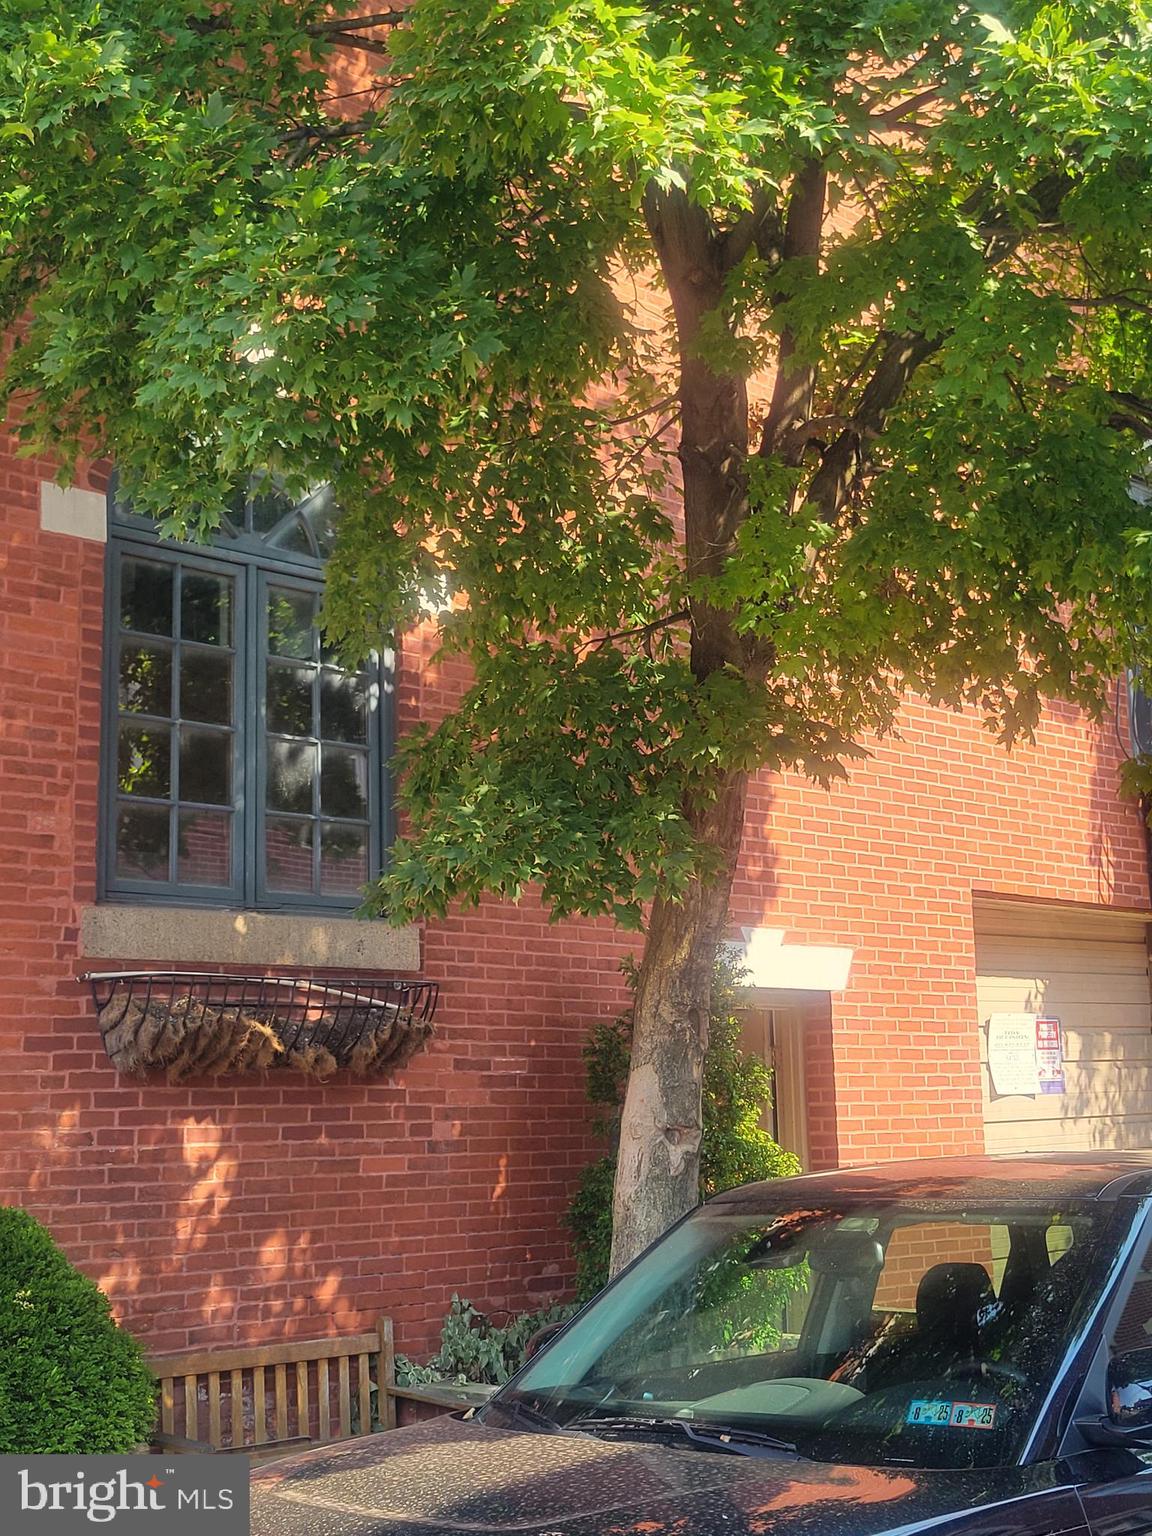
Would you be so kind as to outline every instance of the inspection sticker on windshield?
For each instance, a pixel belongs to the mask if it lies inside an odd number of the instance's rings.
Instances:
[[[991,1430],[995,1427],[996,1405],[966,1402],[955,1402],[939,1400],[914,1400],[909,1405],[906,1420],[909,1425]]]

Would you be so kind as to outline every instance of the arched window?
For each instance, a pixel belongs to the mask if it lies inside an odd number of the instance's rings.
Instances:
[[[293,502],[268,478],[252,483],[210,545],[188,545],[158,538],[153,524],[110,496],[107,583],[104,804],[101,894],[107,899],[278,909],[354,908],[364,885],[382,869],[389,836],[390,656],[351,673],[339,667],[315,624],[338,512],[328,487]]]

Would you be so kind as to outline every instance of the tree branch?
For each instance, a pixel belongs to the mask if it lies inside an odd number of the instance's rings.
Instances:
[[[805,500],[816,507],[823,522],[834,523],[859,482],[868,461],[867,442],[881,433],[888,413],[898,403],[916,369],[945,343],[945,333],[932,338],[913,332],[892,336],[862,394],[848,426],[829,447],[811,480]],[[1016,250],[1024,236],[1006,212],[990,217],[983,228],[986,236],[985,259],[990,266],[1004,260]],[[1054,172],[1038,180],[1028,196],[1043,218],[1054,219],[1072,182],[1065,172]],[[1124,425],[1133,425],[1140,418],[1134,401],[1125,401],[1126,410],[1116,415],[1125,417]],[[968,200],[967,211],[974,216],[979,213],[979,193]],[[1152,414],[1144,427],[1152,435]],[[770,452],[777,451],[774,440]]]
[[[1088,297],[1077,297],[1057,294],[1052,296],[1059,299],[1071,308],[1084,309],[1114,307],[1152,316],[1152,299],[1141,299],[1132,294],[1120,292]]]
[[[979,221],[977,227],[985,242],[984,259],[990,263],[998,262],[1014,252],[1027,233],[1013,223],[1010,210],[1002,209]],[[1028,191],[1025,198],[1032,203],[1040,226],[1051,228],[1056,227],[1061,203],[1073,185],[1072,178],[1064,171],[1054,171],[1039,179]],[[982,200],[987,196],[987,187],[972,194],[961,206],[961,211],[977,219],[980,213]]]
[[[1116,429],[1136,432],[1146,442],[1152,442],[1152,401],[1130,392],[1117,390],[1104,390],[1103,395],[1117,407],[1108,418],[1109,425]],[[1050,375],[1044,380],[1049,388],[1060,391],[1066,391],[1083,385],[1087,381],[1062,375]]]
[[[691,617],[688,608],[683,608],[658,619],[636,627],[589,638],[577,647],[578,652],[589,648],[600,649],[611,642],[628,638],[647,637],[663,629],[684,621]]]
[[[753,195],[752,204],[729,229],[719,236],[721,269],[727,272],[735,269],[754,245],[759,247],[762,241],[763,227],[769,221],[775,224],[776,211],[771,190],[759,187]]]
[[[899,74],[884,81],[884,86],[888,89],[898,89],[906,82],[911,82],[922,70],[924,66],[933,57],[934,49],[932,45],[927,45],[919,54],[915,56]],[[866,83],[848,76],[848,83],[854,84],[862,90],[871,89],[871,82]],[[871,105],[867,100],[862,98],[860,103],[867,111],[871,112]],[[873,102],[877,102],[883,98],[878,94],[873,97]]]
[[[294,168],[303,162],[312,150],[325,144],[363,136],[375,123],[375,114],[366,114],[358,119],[322,125],[300,124],[282,135],[281,144],[293,146],[287,158],[288,167]]]
[[[839,388],[833,407],[841,412],[851,393],[871,363],[876,353],[885,341],[883,332],[878,331],[868,345],[863,355]]]
[[[930,339],[919,333],[905,333],[892,337],[864,390],[850,424],[827,449],[809,485],[805,501],[816,507],[822,521],[834,523],[855,488],[866,462],[866,443],[880,434],[888,413],[900,399],[916,369],[943,344],[943,336]]]
[[[609,482],[611,486],[615,486],[623,474],[643,457],[663,436],[680,417],[681,411],[678,403],[677,409],[669,415],[629,454],[619,463]]]
[[[828,414],[797,422],[784,429],[779,436],[777,453],[785,462],[796,463],[802,456],[804,448],[813,441],[824,439],[833,432],[849,431],[853,425],[853,420],[841,414]]]
[[[370,38],[360,36],[354,33],[326,28],[317,35],[323,36],[326,41],[336,46],[349,48],[389,58],[392,51],[386,44]]]
[[[1119,430],[1128,430],[1136,432],[1146,440],[1152,439],[1152,402],[1127,392],[1119,391],[1107,391],[1108,397],[1120,407],[1109,418],[1109,424]]]
[[[352,16],[336,18],[309,25],[306,30],[312,36],[323,36],[335,33],[349,33],[363,29],[368,29],[380,26],[395,26],[408,19],[408,10],[393,9],[364,16]]]
[[[939,85],[934,85],[891,107],[881,111],[869,113],[868,124],[882,129],[894,126],[923,106],[939,99],[940,89]]]
[[[779,452],[781,439],[788,429],[811,416],[815,385],[815,368],[812,364],[795,365],[796,339],[791,327],[785,326],[781,332],[776,374],[772,398],[763,428],[759,453],[766,458]],[[782,260],[806,259],[816,270],[820,258],[828,173],[821,160],[811,159],[796,176],[791,190],[781,249]],[[774,305],[783,302],[784,294],[776,294]]]
[[[616,418],[610,418],[606,425],[617,426],[628,424],[640,420],[645,417],[666,409],[678,401],[678,393],[672,393],[655,402],[651,405],[633,413]]]
[[[360,136],[375,123],[375,114],[367,114],[354,120],[340,121],[322,125],[316,124],[300,124],[282,135],[282,142],[291,142],[301,139],[337,140],[343,138]]]

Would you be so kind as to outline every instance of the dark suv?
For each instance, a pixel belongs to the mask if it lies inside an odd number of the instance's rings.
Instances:
[[[527,1366],[482,1409],[271,1464],[253,1477],[254,1536],[444,1536],[444,1532],[538,1536],[911,1536],[1000,1536],[1011,1533],[1135,1536],[1152,1532],[1152,1153],[911,1161],[754,1185],[721,1195],[679,1223],[532,1357]]]

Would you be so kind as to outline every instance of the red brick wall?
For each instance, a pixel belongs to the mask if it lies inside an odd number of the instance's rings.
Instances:
[[[1117,798],[1118,770],[1126,753],[1115,718],[1095,725],[1070,708],[1055,705],[1046,712],[1036,743],[1007,754],[973,717],[910,702],[902,712],[899,736],[874,745],[872,757],[829,793],[791,776],[759,783],[751,798],[743,864],[733,900],[734,924],[786,928],[790,940],[854,947],[849,987],[833,997],[831,1030],[809,1036],[809,1076],[814,1079],[813,1158],[818,1163],[983,1149],[972,905],[974,891],[1135,909],[1149,906],[1146,844],[1137,806]]]
[[[153,1351],[278,1334],[358,1330],[384,1311],[395,1317],[400,1347],[417,1350],[432,1342],[453,1289],[488,1307],[522,1309],[563,1290],[570,1272],[562,1212],[590,1149],[580,1053],[591,1019],[616,1012],[624,998],[619,960],[637,944],[591,922],[550,926],[532,902],[440,924],[426,936],[424,971],[443,985],[437,1038],[394,1085],[270,1078],[175,1086],[119,1079],[104,1055],[80,970],[120,968],[117,961],[84,962],[78,951],[78,910],[95,897],[103,552],[99,544],[39,531],[39,465],[0,458],[3,539],[0,573],[0,866],[4,873],[0,909],[0,1201],[22,1202],[45,1220],[71,1255],[107,1289],[120,1312]],[[400,692],[401,721],[445,707],[447,682],[410,666]],[[125,968],[157,957],[121,957]]]
[[[886,1245],[884,1267],[879,1278],[873,1302],[874,1310],[915,1311],[919,1284],[931,1268],[944,1263],[982,1263],[992,1282],[995,1274],[993,1229],[987,1224],[935,1223],[924,1222],[896,1228]]]
[[[563,1207],[589,1151],[580,1051],[591,1019],[613,1013],[624,998],[618,962],[638,941],[595,922],[549,925],[534,903],[484,909],[428,928],[423,971],[443,984],[437,1041],[394,1085],[269,1079],[174,1087],[119,1080],[101,1051],[91,1004],[78,982],[78,911],[94,898],[103,569],[100,545],[39,531],[38,486],[44,467],[0,458],[0,584],[0,865],[4,874],[0,907],[0,1199],[27,1203],[110,1295],[151,1349],[360,1328],[384,1310],[395,1316],[401,1349],[428,1345],[453,1289],[486,1306],[519,1308],[562,1287],[568,1272]],[[787,927],[790,940],[854,945],[857,957],[847,993],[813,1001],[806,1035],[814,1161],[977,1146],[980,1122],[970,906],[973,888],[1126,905],[1146,903],[1144,851],[1135,811],[1113,799],[1117,740],[1065,711],[1051,711],[1038,749],[1005,760],[970,719],[909,707],[902,742],[883,743],[848,785],[829,795],[793,779],[765,781],[755,789],[733,923]],[[431,668],[416,639],[402,659],[400,724],[449,708],[460,677]]]

